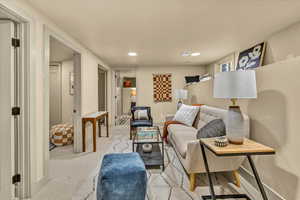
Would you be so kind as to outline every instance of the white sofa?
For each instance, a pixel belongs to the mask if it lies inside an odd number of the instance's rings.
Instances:
[[[198,130],[202,127],[207,123],[214,119],[223,119],[226,126],[227,110],[222,109],[203,105],[200,109],[198,116],[194,124],[194,127],[190,127],[178,124],[172,124],[168,126],[168,133],[169,131],[168,139],[174,148],[180,160],[186,171],[190,176],[190,190],[194,191],[195,187],[195,177],[197,173],[206,173],[205,169],[200,146],[199,141],[196,137]],[[237,184],[239,187],[239,176],[237,172],[242,163],[244,159],[243,157],[219,157],[215,156],[211,151],[207,151],[207,157],[211,173],[212,172],[217,172],[232,171]],[[245,137],[249,138],[249,119],[247,115],[244,115],[244,133]],[[166,119],[167,121],[172,120],[172,116],[169,115]]]

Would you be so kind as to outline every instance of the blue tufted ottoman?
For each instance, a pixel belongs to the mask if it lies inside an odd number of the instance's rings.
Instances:
[[[147,176],[145,167],[143,161],[138,153],[123,153],[121,154],[108,154],[104,156],[98,179],[97,190],[97,200],[144,200],[146,195],[147,181]]]

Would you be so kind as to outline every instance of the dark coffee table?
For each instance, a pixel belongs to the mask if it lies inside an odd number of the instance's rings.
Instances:
[[[153,127],[138,127],[137,130],[136,134],[134,135],[132,147],[133,148],[133,152],[138,152],[142,158],[147,169],[159,168],[162,167],[163,172],[165,168],[164,165],[164,143],[162,139],[159,127],[155,126]],[[152,152],[148,153],[143,152],[142,145],[144,144],[152,144]]]

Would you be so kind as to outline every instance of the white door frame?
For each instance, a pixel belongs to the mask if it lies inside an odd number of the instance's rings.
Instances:
[[[35,100],[30,98],[32,94],[30,87],[33,80],[30,79],[31,74],[34,73],[34,69],[32,66],[33,60],[31,56],[31,48],[30,44],[31,34],[30,25],[33,21],[27,14],[21,15],[15,12],[11,9],[1,4],[0,5],[0,9],[9,15],[9,19],[13,20],[19,24],[19,31],[20,47],[18,52],[19,54],[19,79],[18,77],[19,85],[19,105],[21,109],[21,113],[19,119],[19,137],[18,139],[19,143],[18,147],[19,151],[19,156],[18,160],[19,168],[19,172],[21,176],[21,183],[18,185],[21,186],[17,189],[17,193],[20,198],[25,198],[31,196],[31,170],[30,166],[31,156],[30,148],[31,140],[31,126],[35,118],[35,114],[34,110]]]
[[[111,90],[112,102],[115,102],[112,105],[112,123],[110,123],[116,125],[117,120],[116,119],[118,115],[117,111],[117,107],[116,98],[117,92],[116,77],[118,72],[126,70],[127,71],[134,71],[136,75],[137,71],[137,68],[133,67],[129,67],[127,68],[115,68],[112,70],[111,81]],[[137,92],[138,95],[138,88],[136,88]]]
[[[50,37],[54,38],[68,47],[74,51],[74,64],[75,84],[74,110],[76,110],[74,122],[74,127],[78,127],[74,129],[74,152],[81,152],[82,147],[81,138],[81,126],[81,122],[78,121],[81,116],[82,101],[81,92],[81,77],[82,77],[81,73],[82,67],[81,50],[78,48],[71,42],[58,34],[50,28],[44,24],[44,72],[43,70],[44,76],[44,122],[45,126],[44,127],[44,132],[45,136],[44,145],[45,145],[44,152],[45,169],[44,169],[46,177],[48,177],[49,153],[49,146],[48,148],[49,138],[48,134],[49,132],[49,74],[50,52]]]

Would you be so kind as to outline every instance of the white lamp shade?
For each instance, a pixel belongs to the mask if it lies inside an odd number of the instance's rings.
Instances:
[[[248,70],[244,71],[240,71],[222,72],[216,74],[214,80],[214,89],[213,93],[215,98],[231,99],[235,98],[238,99],[242,99],[257,98],[256,78],[255,71],[253,70]]]
[[[175,91],[175,95],[176,99],[187,99],[188,97],[188,91],[183,89],[176,89]]]

